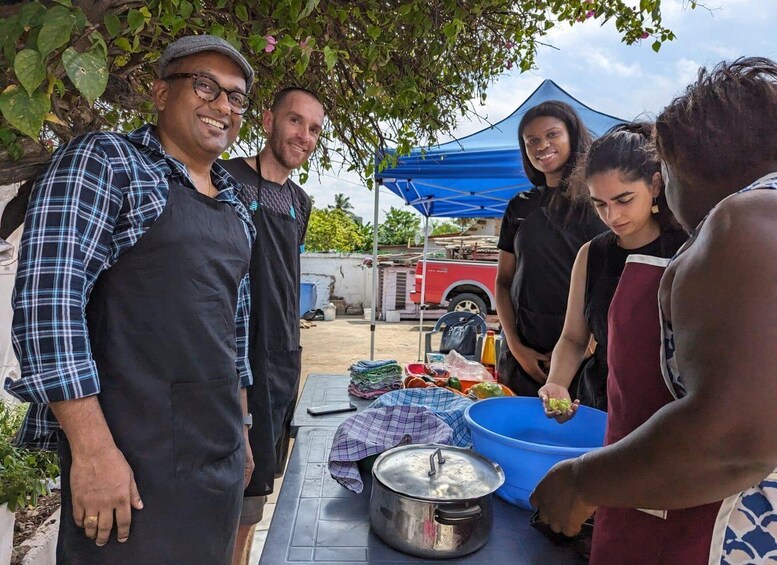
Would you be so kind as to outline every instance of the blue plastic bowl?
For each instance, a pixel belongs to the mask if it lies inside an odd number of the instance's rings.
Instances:
[[[501,465],[505,473],[505,483],[495,493],[507,502],[530,510],[529,498],[535,487],[551,467],[560,461],[576,457],[603,445],[607,413],[580,405],[574,419],[562,424],[546,417],[540,399],[531,397],[498,397],[478,401],[467,407],[464,414],[466,422],[471,431],[474,450]]]

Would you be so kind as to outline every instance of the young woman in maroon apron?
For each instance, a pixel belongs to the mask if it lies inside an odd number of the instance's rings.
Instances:
[[[614,443],[638,428],[663,406],[674,399],[662,377],[660,362],[661,338],[657,296],[659,284],[669,259],[642,255],[630,255],[609,309],[608,379],[607,386],[609,409],[605,446]],[[677,564],[690,565],[707,564],[713,529],[720,503],[715,503],[693,508],[660,512],[623,508],[599,507],[596,511],[590,562],[595,565],[648,564],[652,565]]]

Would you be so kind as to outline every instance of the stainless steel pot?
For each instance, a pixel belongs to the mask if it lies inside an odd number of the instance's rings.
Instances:
[[[467,449],[455,446],[425,445],[407,445],[391,449],[378,456],[372,470],[373,479],[370,503],[370,522],[374,533],[387,544],[402,552],[425,558],[448,558],[459,557],[475,551],[487,543],[491,532],[493,519],[491,495],[505,480],[504,473],[499,465]]]

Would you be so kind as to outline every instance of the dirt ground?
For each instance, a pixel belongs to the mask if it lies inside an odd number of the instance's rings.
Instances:
[[[315,321],[316,326],[301,330],[301,343],[303,347],[302,366],[302,380],[310,373],[347,374],[350,364],[362,359],[370,359],[370,322],[365,320],[360,316],[339,316],[333,321]],[[398,323],[377,322],[375,334],[375,359],[394,359],[402,365],[418,361],[419,320],[404,320]],[[488,328],[495,329],[499,326],[496,316],[489,315],[488,320]],[[423,332],[432,331],[435,320],[424,320]],[[440,344],[437,336],[433,340],[434,347]],[[423,358],[423,341],[420,354]]]
[[[316,321],[314,327],[300,330],[303,349],[302,364],[302,379],[311,373],[330,373],[347,374],[350,364],[362,359],[370,359],[370,322],[356,316],[340,317],[333,321]],[[375,334],[375,359],[393,359],[403,364],[417,361],[419,337],[419,322],[415,320],[396,323],[377,322]],[[435,321],[428,322],[424,321],[424,331],[431,331]]]

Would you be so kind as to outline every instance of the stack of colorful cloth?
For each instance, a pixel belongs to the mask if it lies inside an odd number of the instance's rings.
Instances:
[[[389,391],[401,389],[403,369],[395,360],[361,360],[349,367],[351,380],[347,391],[352,395],[360,398],[371,399]]]

